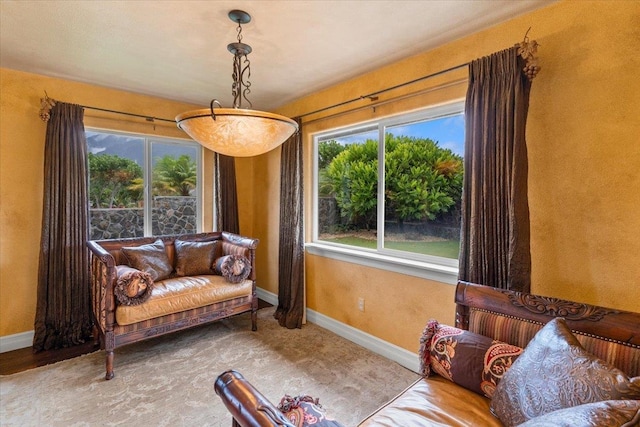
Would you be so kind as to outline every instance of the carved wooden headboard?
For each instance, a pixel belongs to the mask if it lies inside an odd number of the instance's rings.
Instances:
[[[640,375],[640,313],[630,312],[548,297],[498,289],[491,287],[460,281],[456,289],[456,327],[468,330],[519,346],[524,347],[544,324],[556,317],[563,317],[585,349],[618,367],[631,376]]]

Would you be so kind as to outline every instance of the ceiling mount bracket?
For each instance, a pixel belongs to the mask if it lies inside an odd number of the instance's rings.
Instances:
[[[239,24],[245,24],[250,22],[251,21],[251,17],[247,12],[240,10],[231,10],[228,14],[229,19]]]

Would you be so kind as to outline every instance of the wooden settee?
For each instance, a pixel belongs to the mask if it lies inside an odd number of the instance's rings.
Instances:
[[[106,353],[106,380],[114,377],[114,350],[121,346],[247,312],[251,312],[252,330],[256,331],[258,301],[256,295],[255,251],[259,240],[225,232],[210,232],[175,236],[151,237],[93,241],[87,243],[91,256],[91,275],[92,305],[94,320],[94,336]],[[216,275],[212,265],[211,272],[190,276],[181,276],[174,271],[169,277],[155,283],[148,300],[138,305],[126,306],[118,302],[115,293],[119,268],[128,264],[128,259],[123,252],[123,248],[139,247],[152,244],[158,240],[162,240],[170,265],[176,266],[176,240],[183,242],[215,242],[213,260],[229,255],[243,256],[250,264],[250,274],[239,283],[231,283],[220,275]]]
[[[630,399],[639,399],[640,373],[640,314],[552,298],[497,289],[459,281],[456,290],[456,326],[472,335],[477,334],[490,338],[489,343],[501,342],[524,349],[544,326],[560,323],[562,319],[552,320],[561,316],[570,330],[569,335],[575,336],[585,350],[619,369],[632,379],[636,395]],[[491,399],[461,386],[457,380],[434,374],[433,367],[429,376],[421,378],[361,422],[361,427],[434,426],[503,426],[503,422],[491,413]],[[220,375],[215,384],[215,390],[233,417],[233,426],[251,427],[262,426],[291,426],[273,404],[236,371],[227,371]],[[640,400],[628,400],[636,412],[635,423],[640,423]],[[550,423],[532,425],[583,425],[566,417],[563,424]],[[462,353],[462,344],[445,340],[446,345],[455,346],[455,354]],[[433,320],[425,328],[424,338]],[[587,425],[602,425],[602,421]],[[554,394],[550,400],[558,398]]]

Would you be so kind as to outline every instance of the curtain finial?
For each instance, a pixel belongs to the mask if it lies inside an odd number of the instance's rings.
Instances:
[[[538,59],[535,55],[537,52],[537,48],[539,45],[535,40],[529,41],[528,34],[531,29],[530,26],[526,33],[522,42],[516,44],[518,47],[518,54],[526,61],[526,65],[523,69],[523,71],[529,80],[532,81],[539,72],[541,68],[538,64]]]
[[[56,100],[49,98],[47,93],[45,90],[45,97],[40,99],[41,103],[41,107],[39,113],[39,115],[42,121],[47,122],[50,118],[50,112],[52,108],[56,105]]]

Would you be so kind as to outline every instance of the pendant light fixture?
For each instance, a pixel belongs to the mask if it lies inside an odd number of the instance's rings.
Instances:
[[[252,108],[251,103],[246,96],[250,93],[250,62],[247,56],[251,53],[252,47],[242,42],[242,24],[250,23],[251,17],[247,12],[239,10],[231,10],[228,15],[230,19],[238,24],[237,31],[237,42],[228,44],[227,48],[234,55],[232,94],[234,98],[233,108],[221,108],[220,103],[215,99],[211,101],[210,108],[190,111],[181,114],[176,117],[177,126],[188,134],[193,139],[208,149],[228,156],[239,157],[247,157],[259,155],[269,151],[286,141],[292,134],[298,130],[298,125],[294,120],[277,114],[249,109],[242,109],[242,102],[243,98]],[[219,107],[214,109],[214,103]]]

